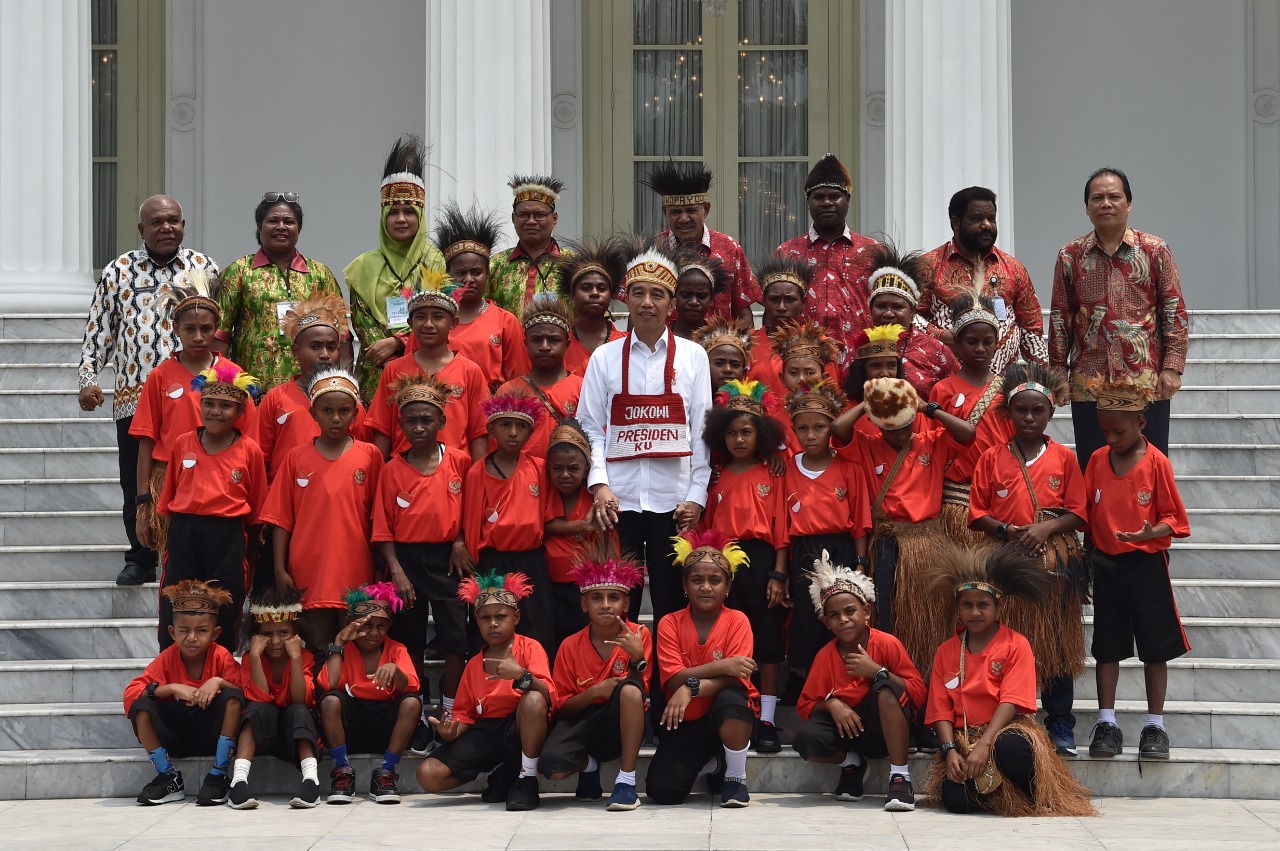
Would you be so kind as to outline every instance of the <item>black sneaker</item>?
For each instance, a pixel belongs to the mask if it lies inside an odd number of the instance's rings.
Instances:
[[[868,770],[868,764],[866,760],[862,760],[858,765],[842,767],[839,780],[835,792],[835,796],[838,801],[855,802],[861,801],[864,795],[864,783],[866,774]]]
[[[722,792],[725,782],[725,773],[727,769],[727,764],[725,755],[722,746],[716,749],[715,759],[716,761],[716,767],[714,771],[707,775],[707,788],[708,792],[714,795]]]
[[[318,782],[310,779],[304,779],[296,795],[290,800],[289,804],[291,808],[299,809],[304,808],[312,808],[316,806],[319,799],[320,789]]]
[[[1095,758],[1108,758],[1123,754],[1123,736],[1121,730],[1114,724],[1106,722],[1100,722],[1095,725],[1089,750],[1089,756]]]
[[[156,581],[156,572],[154,567],[149,569],[135,563],[127,562],[117,577],[115,581],[118,586],[136,586]]]
[[[435,746],[436,740],[434,731],[430,724],[420,720],[412,735],[408,748],[409,752],[419,756],[426,756]]]
[[[1170,755],[1169,739],[1166,730],[1153,724],[1145,725],[1140,733],[1139,754],[1140,759],[1151,759],[1168,760]]]
[[[1061,722],[1055,722],[1045,726],[1058,755],[1062,757],[1076,757],[1078,752],[1073,729],[1066,724]]]
[[[225,774],[216,774],[211,771],[206,777],[197,795],[196,806],[212,806],[226,802],[229,796],[230,778]]]
[[[330,779],[330,791],[326,797],[326,804],[348,804],[354,802],[355,798],[354,785],[354,770],[349,766],[339,768],[335,767],[331,772]]]
[[[241,810],[258,808],[259,802],[252,795],[247,781],[241,781],[231,786],[227,803],[232,809]]]
[[[910,780],[904,776],[896,773],[891,775],[884,807],[885,811],[892,812],[904,812],[915,811],[915,797],[913,787]]]
[[[749,805],[750,799],[745,783],[737,779],[724,781],[721,796],[721,807],[726,808],[742,808]]]
[[[583,771],[579,772],[575,798],[579,801],[600,801],[603,796],[599,769],[592,771]]]
[[[137,803],[145,805],[158,805],[166,803],[182,801],[185,797],[185,790],[182,775],[176,769],[168,772],[158,773],[144,788],[137,797]]]
[[[401,793],[397,786],[398,774],[390,769],[378,768],[373,771],[370,783],[370,797],[378,804],[397,804],[401,802]]]
[[[487,780],[487,785],[481,796],[483,803],[501,803],[506,801],[510,790],[515,780],[515,769],[507,763],[502,763],[489,772]]]
[[[506,800],[506,811],[530,811],[538,808],[540,802],[539,795],[539,779],[535,776],[527,776],[516,779],[509,789]]]
[[[761,722],[758,727],[752,744],[755,751],[759,754],[779,753],[782,748],[778,729],[772,722]]]

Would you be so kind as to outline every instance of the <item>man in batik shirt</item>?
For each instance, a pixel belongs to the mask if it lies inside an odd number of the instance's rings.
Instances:
[[[494,254],[490,260],[488,298],[518,318],[522,316],[524,306],[535,294],[558,291],[559,281],[558,259],[563,252],[553,235],[558,219],[556,204],[564,183],[554,177],[514,175],[508,183],[514,194],[512,221],[519,242],[515,247]]]

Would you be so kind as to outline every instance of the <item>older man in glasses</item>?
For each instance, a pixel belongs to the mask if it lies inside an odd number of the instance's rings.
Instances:
[[[508,183],[514,193],[512,221],[518,240],[517,246],[493,255],[490,261],[488,297],[500,306],[520,317],[525,303],[537,293],[558,291],[559,275],[558,261],[563,252],[553,235],[558,219],[556,204],[565,184],[552,176],[513,175]]]

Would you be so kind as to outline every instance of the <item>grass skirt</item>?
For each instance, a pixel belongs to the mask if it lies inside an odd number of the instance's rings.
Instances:
[[[970,485],[944,481],[940,523],[943,534],[958,546],[967,550],[988,545],[992,539],[987,535],[969,528],[969,511]]]
[[[1085,641],[1082,610],[1088,594],[1088,559],[1074,533],[1063,533],[1049,538],[1043,561],[1046,570],[1058,578],[1058,595],[1047,605],[1035,605],[1023,600],[1008,597],[1000,602],[1000,621],[1026,637],[1034,653],[1038,680],[1042,684],[1061,676],[1080,677],[1085,671]]]
[[[163,557],[167,547],[168,518],[155,510],[163,488],[167,467],[167,462],[153,461],[147,487],[152,499],[137,506],[137,519],[145,520],[153,535],[153,549]]]
[[[954,633],[954,623],[951,612],[936,604],[925,575],[926,569],[936,557],[944,538],[938,517],[916,523],[893,521],[886,516],[874,519],[871,545],[873,578],[876,582],[877,598],[886,587],[891,595],[892,613],[891,631],[903,644],[927,683],[934,654],[937,648]]]

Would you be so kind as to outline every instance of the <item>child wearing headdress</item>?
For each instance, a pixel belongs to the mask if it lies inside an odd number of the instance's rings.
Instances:
[[[790,257],[770,257],[756,270],[764,292],[762,326],[752,334],[757,345],[749,367],[748,378],[762,382],[776,393],[784,393],[785,358],[776,334],[789,326],[792,330],[781,339],[788,341],[788,349],[799,344],[800,350],[790,353],[793,358],[814,360],[830,380],[837,381],[839,374],[839,345],[818,326],[805,322],[802,316],[812,270],[805,262]],[[814,364],[802,363],[792,369],[803,373]],[[811,343],[807,347],[798,341],[801,337]],[[799,335],[800,327],[807,330]],[[786,390],[794,389],[792,384]]]
[[[232,604],[231,593],[198,580],[189,579],[163,587],[162,594],[175,612],[169,629],[172,641],[124,690],[123,706],[140,744],[144,747],[157,773],[136,798],[139,804],[154,805],[184,800],[185,790],[182,775],[172,763],[171,757],[214,756],[214,762],[198,793],[197,804],[205,807],[226,801],[230,783],[228,771],[240,724],[244,696],[240,689],[240,668],[230,651],[215,642],[221,629],[217,626],[220,611]]]
[[[458,323],[458,303],[453,294],[457,287],[442,271],[426,269],[413,287],[404,289],[410,329],[416,348],[388,362],[384,368],[375,395],[369,404],[368,423],[373,442],[386,458],[408,450],[408,442],[398,428],[398,413],[391,385],[402,376],[422,374],[452,388],[440,440],[445,444],[468,452],[474,461],[482,458],[488,447],[484,421],[478,410],[479,403],[489,395],[488,380],[481,368],[464,356],[455,354],[450,347],[451,335]]]
[[[1061,756],[1076,756],[1073,680],[1085,671],[1085,647],[1081,608],[1088,596],[1089,563],[1075,533],[1086,524],[1084,479],[1073,451],[1044,435],[1056,404],[1066,403],[1068,391],[1066,379],[1057,371],[1035,363],[1014,362],[1007,367],[998,401],[1014,434],[1004,443],[985,450],[973,470],[968,512],[972,528],[990,543],[1010,541],[1026,554],[1040,560],[1044,569],[1058,581],[1058,592],[1043,606],[1032,606],[1015,599],[1003,606],[1002,621],[1028,639],[1035,657],[1047,730]]]
[[[1168,661],[1191,651],[1175,601],[1168,570],[1168,552],[1173,538],[1190,536],[1189,523],[1168,458],[1141,434],[1147,423],[1144,413],[1155,394],[1128,381],[1108,381],[1097,375],[1088,382],[1086,390],[1097,399],[1098,421],[1108,444],[1091,455],[1084,474],[1088,528],[1087,543],[1094,572],[1093,599],[1094,626],[1091,653],[1095,657],[1099,714],[1089,751],[1091,757],[1110,757],[1123,753],[1123,737],[1114,717],[1120,662],[1132,656],[1135,646],[1143,664],[1148,712],[1139,738],[1139,759],[1169,759],[1169,740],[1163,721]]]
[[[549,415],[538,422],[523,451],[537,457],[546,458],[550,435],[558,422],[576,415],[583,378],[566,370],[565,355],[572,327],[573,317],[569,306],[554,293],[539,293],[525,306],[523,317],[523,339],[531,368],[517,377],[513,377],[498,389],[497,394],[517,394],[537,398]]]
[[[254,755],[263,752],[299,766],[303,778],[297,794],[289,801],[292,808],[315,807],[319,797],[317,758],[318,731],[312,712],[315,704],[314,657],[304,646],[295,626],[302,613],[301,593],[294,589],[283,592],[268,588],[253,597],[245,621],[241,671],[245,703],[236,749],[228,802],[233,809],[253,809],[259,805],[248,784]]]
[[[815,323],[783,322],[770,335],[777,376],[766,381],[766,386],[782,396],[804,386],[811,386],[822,380],[838,381],[835,366],[838,352],[836,344],[826,333],[823,327]],[[801,449],[789,420],[782,423],[784,443],[788,453],[793,455]],[[748,375],[759,374],[759,370],[753,369]]]
[[[875,246],[871,253],[875,271],[868,277],[870,326],[897,324],[906,332],[900,348],[905,376],[920,396],[927,399],[935,383],[957,372],[958,364],[952,351],[937,339],[927,321],[916,313],[921,297],[919,282],[930,280],[932,270],[927,260],[917,251],[902,256],[895,247],[886,241]]]
[[[547,415],[542,403],[534,397],[503,393],[483,401],[480,408],[488,420],[488,431],[496,448],[471,465],[463,484],[463,540],[478,572],[505,574],[519,572],[528,577],[537,594],[521,604],[520,633],[538,641],[545,648],[555,643],[549,575],[543,547],[546,504],[546,461],[522,451],[536,426]]]
[[[841,775],[834,794],[838,801],[861,801],[870,758],[890,758],[885,811],[913,811],[915,798],[907,763],[910,719],[924,706],[926,684],[898,639],[871,626],[875,600],[874,582],[867,575],[835,563],[825,550],[813,563],[808,590],[813,609],[834,638],[821,649],[814,660],[796,707],[803,723],[796,736],[794,748],[808,761],[841,765]]]
[[[719,258],[712,256],[704,257],[697,251],[690,248],[680,248],[674,255],[678,272],[677,284],[674,296],[674,308],[671,314],[670,325],[673,334],[691,340],[695,332],[706,324],[714,301],[727,291],[728,274]],[[724,320],[719,315],[710,318]]]
[[[240,433],[234,424],[259,393],[257,379],[224,360],[194,377],[190,385],[191,394],[200,394],[201,427],[173,439],[169,446],[176,462],[167,467],[163,487],[155,507],[157,514],[168,518],[169,532],[163,560],[162,584],[173,584],[189,578],[215,583],[232,595],[231,605],[218,616],[219,642],[230,651],[238,647],[237,631],[247,587],[248,541],[259,541],[258,525],[267,495],[267,478],[262,451],[252,437]],[[159,645],[162,650],[172,642],[169,630],[173,613],[169,600],[162,595],[159,606]]]
[[[629,255],[626,241],[615,236],[603,240],[576,243],[558,258],[559,294],[572,306],[575,319],[571,327],[564,362],[565,368],[575,375],[584,376],[591,354],[601,345],[626,335],[613,324],[609,311],[614,295],[622,285]]]
[[[360,391],[354,376],[336,367],[316,372],[308,389],[312,414],[321,428],[319,436],[287,453],[272,483],[262,521],[271,524],[276,588],[281,591],[296,587],[302,591],[304,611],[297,628],[312,651],[321,655],[341,627],[344,589],[362,586],[373,579],[372,512],[384,459],[376,447],[350,436]]]
[[[405,375],[393,385],[400,413],[398,425],[411,444],[406,453],[394,455],[381,471],[373,513],[373,541],[405,606],[393,624],[391,636],[406,645],[420,683],[427,683],[424,661],[428,630],[434,627],[431,648],[445,660],[440,682],[444,713],[450,713],[469,647],[465,606],[457,599],[458,582],[472,571],[472,562],[462,542],[462,489],[471,461],[464,451],[442,444],[439,439],[450,388],[422,375]],[[415,730],[409,751],[421,754],[431,746],[432,730],[423,718]]]
[[[728,595],[728,605],[747,614],[753,624],[753,657],[760,670],[761,711],[754,746],[759,753],[776,753],[782,748],[774,718],[780,689],[780,665],[785,656],[784,617],[790,582],[788,511],[783,479],[772,475],[768,462],[776,456],[782,433],[778,422],[769,413],[779,405],[776,398],[761,383],[749,380],[745,382],[732,381],[717,392],[717,405],[709,412],[703,438],[709,448],[717,448],[728,457],[709,491],[703,525],[726,536],[734,535],[749,561],[738,573]]]
[[[397,769],[421,713],[420,683],[405,646],[387,636],[395,613],[405,606],[391,583],[381,582],[346,590],[343,596],[346,612],[345,623],[332,642],[331,653],[319,672],[316,685],[321,692],[317,705],[325,743],[333,762],[327,804],[345,804],[355,801],[355,777],[348,754],[382,754],[382,762],[370,777],[370,798],[377,803],[398,804],[401,799]]]
[[[468,661],[460,684],[452,718],[430,718],[442,743],[418,768],[417,780],[425,791],[435,793],[455,788],[488,771],[488,785],[481,798],[485,803],[505,802],[507,811],[535,810],[539,803],[538,763],[548,733],[549,715],[558,698],[545,649],[535,640],[515,633],[522,616],[519,604],[535,592],[523,573],[482,572],[466,579],[459,586],[459,597],[472,607],[485,647]]]
[[[606,808],[610,811],[628,811],[637,808],[636,773],[640,746],[643,740],[652,661],[652,640],[648,627],[630,622],[627,617],[631,589],[644,585],[643,567],[631,559],[618,554],[616,543],[601,535],[577,559],[570,575],[580,594],[579,606],[589,619],[588,625],[561,644],[555,658],[554,677],[558,703],[554,715],[555,724],[540,758],[540,770],[551,779],[560,779],[578,771],[579,778],[575,797],[581,801],[598,801],[602,796],[599,763],[620,758],[620,767]]]
[[[756,342],[755,334],[749,324],[743,319],[726,320],[716,317],[692,333],[692,340],[702,346],[707,353],[710,369],[712,386],[718,388],[733,380],[742,381],[746,380]]]
[[[849,400],[855,405],[864,402],[864,389],[867,381],[878,378],[905,378],[902,359],[900,355],[901,348],[907,337],[907,331],[900,325],[891,323],[859,330],[852,338],[853,349],[844,387]],[[879,435],[879,429],[869,419],[862,417],[855,424],[855,430],[870,436]],[[852,460],[857,458],[853,442],[841,444],[839,452]],[[928,428],[928,424],[919,413],[917,419],[917,428]]]
[[[137,474],[138,490],[137,533],[141,543],[162,554],[166,551],[167,522],[155,509],[155,502],[160,496],[175,440],[201,426],[201,401],[190,385],[199,373],[216,368],[243,370],[211,348],[221,317],[221,311],[216,300],[219,283],[196,269],[189,273],[187,286],[171,284],[161,288],[160,298],[168,304],[172,323],[180,345],[178,350],[151,371],[144,384],[129,433],[139,441]],[[255,405],[245,405],[234,426],[242,434],[251,436],[257,434],[257,413]]]
[[[657,804],[682,804],[698,778],[707,774],[709,792],[720,792],[722,807],[732,808],[749,806],[746,778],[747,753],[760,709],[759,694],[750,678],[756,670],[752,625],[746,614],[725,605],[736,572],[748,562],[743,549],[716,530],[686,532],[674,538],[674,565],[679,568],[689,606],[660,618],[656,640],[660,683],[668,699],[659,723],[657,748],[647,771],[646,795]]]
[[[1042,606],[1056,591],[1055,583],[1039,561],[1010,546],[965,551],[949,544],[938,551],[927,572],[935,594],[957,627],[955,634],[937,648],[932,664],[926,720],[934,727],[941,744],[938,759],[931,767],[924,787],[930,803],[957,814],[986,810],[1002,816],[1095,816],[1088,792],[1059,758],[1043,727],[1036,722],[1036,663],[1026,638],[1000,622],[1003,601],[1014,596]]]

